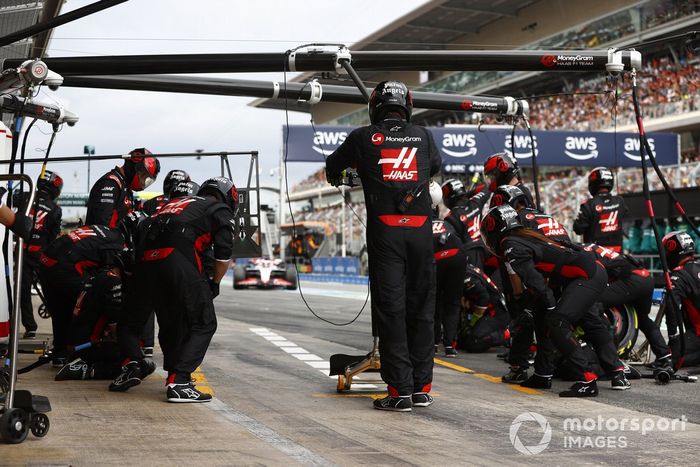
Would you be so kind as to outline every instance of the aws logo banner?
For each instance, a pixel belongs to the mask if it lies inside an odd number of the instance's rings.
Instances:
[[[539,166],[576,166],[639,167],[640,159],[638,133],[592,132],[533,130],[535,152]],[[511,144],[511,126],[483,126],[480,130],[475,124],[443,127],[427,127],[441,156],[444,166],[481,166],[489,155],[499,152],[506,152],[513,155],[522,163],[530,163],[532,156],[532,142],[526,130],[518,129]],[[298,161],[323,163],[326,157],[339,147],[356,127],[324,125],[291,125],[283,128],[280,137],[285,147],[285,157],[288,162]],[[652,151],[660,165],[676,165],[679,155],[679,136],[671,133],[649,133],[648,138]],[[385,131],[374,131],[367,135],[362,144],[376,147],[389,145],[394,147],[411,146],[417,145],[415,141],[402,141],[388,129]]]
[[[627,137],[624,140],[624,145],[622,149],[622,154],[627,158],[631,160],[641,162],[640,141],[638,137],[631,138]],[[656,157],[657,156],[656,151],[655,138],[647,136],[647,139],[653,156]],[[647,148],[645,148],[645,158],[648,159],[649,155]]]
[[[579,161],[594,159],[599,156],[597,138],[594,136],[566,136],[564,154],[570,158]]]
[[[313,136],[313,142],[312,149],[318,153],[326,156],[332,153],[339,146],[344,142],[347,137],[348,133],[347,131],[329,131],[317,130]]]
[[[532,141],[529,135],[521,134],[516,133],[512,138],[510,134],[505,135],[504,142],[504,151],[517,159],[528,159],[532,157],[533,153],[533,140],[535,148],[534,152],[536,158],[539,154],[538,143],[538,136],[533,135]]]
[[[475,156],[478,154],[476,135],[471,133],[446,132],[442,135],[441,144],[442,142],[441,151],[446,154],[453,157],[460,158]]]

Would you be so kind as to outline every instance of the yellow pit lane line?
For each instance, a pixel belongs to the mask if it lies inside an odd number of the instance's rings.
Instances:
[[[215,395],[213,388],[210,386],[208,381],[203,371],[198,367],[192,375],[191,374],[192,378],[196,384],[198,390],[203,393],[209,394],[213,396]]]
[[[486,381],[496,384],[504,384],[499,377],[483,373],[476,373],[475,371],[465,367],[451,363],[435,358],[433,363],[462,373],[469,374]],[[530,395],[541,395],[543,392],[536,389],[522,387],[518,385],[507,384],[506,386],[513,390]]]

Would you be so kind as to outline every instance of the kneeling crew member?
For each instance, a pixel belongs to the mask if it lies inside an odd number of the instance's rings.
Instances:
[[[649,271],[632,258],[596,244],[586,244],[583,249],[593,252],[606,270],[609,280],[609,285],[605,289],[600,299],[603,306],[607,308],[628,305],[633,306],[636,312],[639,328],[647,339],[656,357],[654,367],[663,368],[671,366],[671,352],[659,328],[649,316],[651,310],[654,287],[654,280]]]
[[[99,269],[87,280],[74,308],[69,337],[70,362],[58,371],[55,377],[56,381],[68,380],[111,379],[119,374],[121,366],[116,340],[116,323],[122,311],[122,267],[115,266]]]
[[[517,212],[510,206],[504,205],[493,209],[485,216],[481,229],[488,247],[504,258],[510,269],[510,277],[513,290],[518,301],[543,300],[546,311],[546,320],[552,342],[559,352],[570,361],[579,379],[569,390],[560,393],[560,397],[593,397],[598,395],[597,376],[591,369],[573,332],[573,326],[581,321],[586,314],[596,313],[594,305],[607,283],[607,273],[588,252],[560,244],[536,231],[523,227]],[[613,375],[612,384],[613,388],[624,385],[626,390],[629,386],[622,369]],[[556,301],[551,287],[561,287],[561,297]]]
[[[73,310],[84,285],[84,281],[97,269],[114,265],[121,261],[120,257],[126,246],[124,237],[119,230],[113,229],[98,225],[88,225],[74,230],[58,238],[47,247],[40,257],[39,278],[52,322],[54,351],[54,365],[64,366],[68,351],[68,342]]]
[[[485,273],[475,266],[468,264],[462,291],[462,303],[465,313],[459,337],[459,347],[469,352],[486,352],[490,347],[504,345],[509,316],[505,306],[505,300],[503,295],[494,283]]]

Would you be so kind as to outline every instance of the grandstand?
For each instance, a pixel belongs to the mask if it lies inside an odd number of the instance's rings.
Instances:
[[[460,48],[519,47],[525,49],[546,49],[623,47],[696,29],[700,26],[700,1],[651,0],[643,1],[585,1],[585,9],[567,2],[567,18],[563,23],[560,15],[552,22],[550,12],[561,10],[563,2],[549,1],[532,2],[499,0],[479,7],[480,2],[451,0],[429,2],[353,46],[355,50],[398,48]],[[453,73],[401,73],[399,77],[418,90],[474,94],[510,95],[527,99],[531,109],[530,121],[533,128],[555,130],[636,131],[632,109],[630,81],[609,82],[604,76],[579,73],[549,75],[537,72],[457,72]],[[662,41],[643,50],[645,62],[637,77],[646,129],[676,132],[681,135],[682,160],[678,166],[664,168],[668,180],[676,187],[697,187],[700,181],[700,57],[684,43]],[[542,169],[540,190],[545,208],[570,228],[579,205],[587,196],[585,170],[579,167]],[[338,220],[341,215],[341,196],[326,185],[323,170],[319,170],[293,188],[290,199],[301,202],[306,210],[299,215],[304,219]],[[323,103],[312,108],[300,106],[295,110],[310,111],[317,124],[360,125],[369,123],[365,107]],[[486,123],[497,123],[493,117],[472,113],[431,110],[419,110],[414,113],[414,122],[428,126]],[[623,194],[637,193],[641,188],[640,169],[618,170],[618,191]],[[350,227],[351,210],[345,210],[345,228],[345,239],[363,234],[358,221]],[[459,19],[466,34],[446,35],[451,21]],[[349,195],[357,211],[362,211],[361,192],[356,190]],[[369,86],[387,75],[366,73],[362,77]],[[652,190],[662,187],[653,173],[650,179]],[[421,29],[420,40],[408,32],[412,28]],[[303,73],[294,80],[305,81],[313,76]],[[635,228],[643,228],[638,219],[630,219]],[[631,239],[649,236],[643,232],[636,237],[630,230]],[[273,106],[261,99],[254,105]],[[457,17],[445,22],[447,13]],[[494,9],[492,15],[483,12],[489,8]],[[635,250],[644,251],[637,241]],[[524,167],[525,180],[531,176]]]

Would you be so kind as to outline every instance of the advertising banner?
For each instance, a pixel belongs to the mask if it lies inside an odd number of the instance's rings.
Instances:
[[[637,133],[582,132],[572,131],[533,130],[536,160],[540,166],[580,166],[635,167],[640,165],[639,140]],[[489,155],[499,152],[506,152],[515,156],[521,165],[529,166],[532,155],[532,142],[526,130],[517,130],[511,143],[511,128],[502,126],[487,126],[479,130],[477,126],[457,126],[453,127],[428,127],[443,158],[443,166],[446,172],[472,171],[483,163]],[[347,126],[316,126],[315,130],[309,125],[290,125],[287,146],[287,161],[321,162],[340,145],[354,128]],[[680,147],[679,135],[671,133],[648,133],[648,140],[660,166],[678,164]]]

